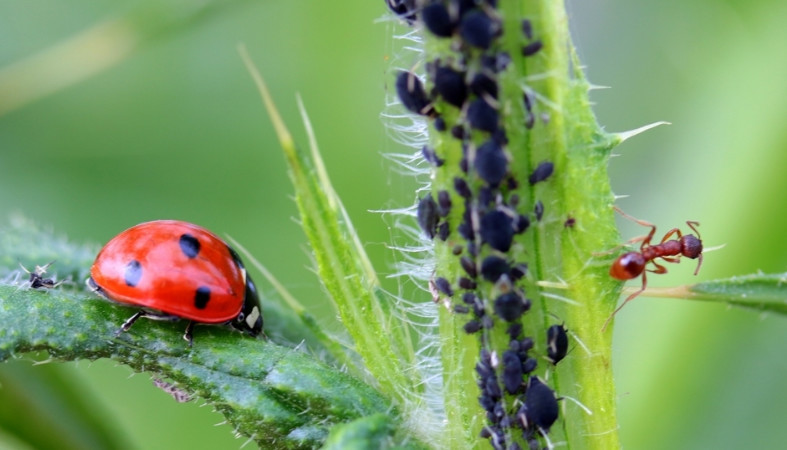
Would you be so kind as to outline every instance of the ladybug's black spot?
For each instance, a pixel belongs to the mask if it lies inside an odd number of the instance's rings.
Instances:
[[[135,287],[139,282],[142,276],[142,268],[140,263],[136,260],[131,260],[126,266],[124,274],[124,280],[127,285],[131,287]]]
[[[195,295],[194,304],[197,309],[204,309],[207,305],[208,301],[210,300],[210,296],[211,292],[209,288],[204,286],[200,286],[196,291]]]
[[[199,254],[200,248],[200,243],[197,238],[190,234],[184,234],[180,236],[179,243],[180,247],[182,251],[189,259],[193,259]]]

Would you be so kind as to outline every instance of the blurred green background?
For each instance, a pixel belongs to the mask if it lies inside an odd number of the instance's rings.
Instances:
[[[0,216],[18,211],[80,242],[103,243],[123,229],[148,219],[173,218],[195,222],[238,240],[275,273],[331,329],[339,329],[312,272],[304,238],[298,226],[284,161],[258,96],[235,48],[243,41],[263,73],[284,116],[300,143],[306,143],[295,104],[295,92],[303,95],[332,179],[381,275],[392,272],[398,256],[385,248],[392,240],[393,220],[368,210],[405,206],[414,200],[415,181],[401,177],[381,153],[410,151],[392,141],[380,116],[390,92],[391,66],[411,66],[416,59],[398,49],[392,22],[375,22],[386,15],[383,0],[349,0],[341,3],[312,0],[236,1],[147,41],[122,62],[85,81],[0,116]],[[662,231],[698,219],[706,246],[727,245],[707,255],[699,277],[693,278],[694,263],[670,265],[668,276],[650,277],[651,286],[668,285],[755,272],[784,272],[787,267],[787,213],[783,212],[787,187],[787,128],[782,123],[787,114],[787,3],[775,0],[745,1],[635,2],[611,0],[568,3],[575,41],[591,82],[614,88],[592,92],[600,122],[609,131],[622,131],[660,120],[672,122],[622,144],[609,165],[615,193],[629,196],[618,203],[627,213],[657,223]],[[639,298],[619,313],[615,333],[615,364],[622,443],[631,449],[708,449],[777,448],[787,441],[787,399],[784,319],[687,301]],[[246,438],[236,439],[221,417],[199,401],[178,405],[145,376],[105,361],[36,366],[25,360],[0,365],[2,390],[21,393],[31,371],[46,371],[49,384],[25,389],[68,390],[67,395],[110,420],[108,433],[122,436],[125,448],[238,448]],[[99,0],[7,0],[0,2],[0,67],[8,66],[104,20],[121,15],[142,3]],[[6,432],[0,422],[0,448],[27,448]],[[644,233],[642,227],[621,221],[624,239]],[[190,1],[157,2],[174,12],[187,11]],[[45,406],[37,414],[57,416],[58,410]],[[385,280],[387,289],[398,290],[396,280]],[[137,30],[145,34],[153,17]],[[42,77],[62,76],[55,68]]]

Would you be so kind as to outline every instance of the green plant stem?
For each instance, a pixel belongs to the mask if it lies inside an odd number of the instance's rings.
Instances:
[[[529,274],[523,285],[533,307],[522,319],[526,336],[532,337],[543,356],[546,346],[546,330],[553,323],[564,323],[572,335],[570,354],[555,367],[541,359],[537,372],[563,397],[560,420],[549,433],[551,442],[564,442],[571,449],[607,449],[619,447],[615,409],[615,394],[611,366],[611,329],[604,333],[600,330],[619,298],[620,283],[610,278],[606,260],[597,261],[594,255],[615,246],[619,240],[611,207],[614,202],[606,169],[610,150],[621,138],[605,133],[597,124],[588,100],[589,83],[585,80],[571,42],[563,2],[550,0],[531,2],[501,0],[497,6],[504,25],[499,49],[512,57],[509,67],[498,75],[500,94],[497,104],[508,142],[509,168],[519,186],[513,190],[520,198],[520,213],[528,214],[538,200],[546,207],[543,220],[532,223],[529,230],[517,237],[507,259],[528,262]],[[446,441],[452,446],[472,447],[479,445],[478,434],[486,422],[485,413],[479,406],[474,365],[480,348],[477,337],[468,337],[461,327],[468,320],[441,309],[440,328],[448,425]],[[454,193],[453,178],[463,175],[458,169],[463,150],[459,141],[437,131],[430,142],[445,163],[434,172],[433,195],[442,189]],[[462,241],[454,234],[445,242],[435,239],[437,262],[436,275],[453,281],[463,274],[452,251]],[[425,40],[425,61],[454,61],[459,59],[450,40],[426,35]],[[481,333],[481,345],[500,358],[510,341],[505,322]],[[522,56],[521,22],[526,18],[544,47],[536,55]],[[529,175],[543,161],[553,162],[556,173],[547,181],[530,186]],[[523,125],[527,119],[522,103],[523,92],[531,93],[536,104],[536,125],[530,130]],[[450,127],[459,117],[452,107],[437,100],[435,106]],[[453,229],[463,220],[464,209],[455,207],[447,218]],[[565,282],[567,290],[558,291],[540,288],[537,281]],[[479,296],[494,299],[499,288],[479,283]],[[473,131],[470,140],[476,148],[488,138],[486,132]],[[471,167],[467,177],[471,187],[480,184]],[[462,198],[452,195],[453,205],[462,205]],[[472,72],[473,62],[465,62]],[[482,250],[480,258],[489,255]]]

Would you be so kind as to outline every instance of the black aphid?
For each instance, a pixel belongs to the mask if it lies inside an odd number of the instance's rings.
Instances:
[[[539,199],[534,206],[534,211],[536,218],[537,221],[541,221],[544,211],[544,206],[543,204]]]
[[[522,232],[526,231],[530,224],[530,218],[526,215],[519,214],[513,221],[514,232],[517,234],[524,233]]]
[[[462,301],[466,304],[470,305],[474,305],[478,302],[478,298],[475,294],[471,292],[468,292],[462,295]]]
[[[385,0],[390,10],[396,14],[410,25],[416,20],[416,0]]]
[[[514,233],[511,218],[503,212],[495,210],[487,213],[480,219],[480,234],[482,239],[491,247],[502,252],[507,252],[510,248],[512,244]]]
[[[446,217],[450,212],[452,204],[449,192],[445,190],[440,190],[438,193],[438,198],[437,202],[438,208],[438,213],[440,217]]]
[[[509,53],[502,51],[498,51],[491,54],[485,54],[481,56],[481,66],[485,69],[494,73],[499,73],[507,68],[511,61]]]
[[[532,25],[531,21],[527,19],[523,19],[522,22],[521,26],[524,36],[529,40],[531,40],[533,36]]]
[[[543,46],[543,42],[539,40],[535,40],[526,45],[522,47],[522,56],[528,57],[533,55],[540,51]]]
[[[483,260],[481,267],[481,273],[484,278],[485,279],[491,282],[496,282],[503,274],[507,274],[510,270],[510,266],[506,260],[500,257],[494,256],[489,256]]]
[[[446,131],[447,127],[445,120],[441,117],[436,117],[433,123],[436,131],[442,132]]]
[[[557,324],[549,327],[547,331],[547,357],[555,365],[565,357],[568,349],[568,337],[565,329],[563,325],[557,325]]]
[[[528,266],[527,267],[527,263],[522,262],[517,264],[512,267],[509,273],[511,280],[515,282],[517,281],[526,275]]]
[[[517,340],[519,337],[522,331],[522,324],[520,323],[513,323],[506,330],[512,340]]]
[[[481,328],[481,324],[479,321],[475,320],[471,320],[466,323],[463,327],[464,331],[468,334],[472,334],[478,332]]]
[[[531,430],[539,429],[547,433],[558,417],[559,409],[557,401],[553,391],[537,377],[534,376],[530,378],[526,391],[524,403],[518,413],[518,417],[522,422],[524,428]]]
[[[450,234],[450,227],[448,222],[441,222],[437,227],[437,236],[440,240],[445,241],[447,240]]]
[[[439,291],[449,297],[453,296],[454,292],[451,286],[449,281],[445,278],[441,277],[437,277],[434,281],[435,285]]]
[[[469,309],[467,306],[461,305],[454,305],[454,307],[453,308],[455,313],[464,314],[465,314],[469,313]]]
[[[450,129],[451,134],[454,138],[462,140],[465,136],[466,135],[464,127],[460,125],[455,125]]]
[[[498,111],[483,99],[479,98],[471,102],[467,110],[467,120],[472,128],[493,133],[498,127]]]
[[[463,16],[459,26],[459,34],[466,43],[474,47],[485,49],[489,48],[496,34],[496,25],[492,18],[487,15],[484,11],[477,9],[468,12]]]
[[[524,124],[525,128],[529,130],[533,128],[535,124],[535,116],[532,112],[528,111],[525,114],[525,119]]]
[[[496,314],[504,320],[510,322],[518,319],[523,313],[529,309],[530,305],[529,300],[524,298],[512,291],[501,295],[494,301],[494,309]]]
[[[533,372],[537,367],[537,363],[538,363],[537,359],[533,358],[528,358],[523,362],[522,369],[523,367],[523,372],[528,373]]]
[[[464,221],[457,228],[457,230],[462,237],[467,240],[470,241],[474,240],[475,236],[472,226],[468,221]]]
[[[445,161],[437,156],[434,150],[428,146],[424,146],[421,151],[423,157],[427,162],[436,167],[439,167],[443,165]]]
[[[464,277],[460,277],[458,281],[458,286],[462,289],[468,290],[472,290],[476,289],[477,285],[476,282],[468,278]]]
[[[497,187],[504,178],[508,172],[508,160],[502,147],[494,140],[490,139],[477,148],[474,161],[474,166],[476,171],[481,178],[492,187]]]
[[[533,348],[534,344],[534,343],[533,339],[529,337],[526,337],[520,341],[520,347],[521,351],[528,351]]]
[[[472,192],[466,180],[459,177],[454,177],[454,187],[458,195],[466,199],[468,199],[472,196]]]
[[[490,203],[494,202],[497,196],[497,191],[489,186],[485,186],[480,188],[478,192],[477,203],[478,210],[481,212],[487,211]]]
[[[417,221],[420,227],[429,239],[433,239],[435,235],[438,220],[437,205],[431,195],[431,193],[420,200],[417,209]]]
[[[510,394],[516,394],[520,389],[523,383],[523,378],[522,363],[516,352],[509,350],[503,353],[502,362],[503,360],[503,372],[502,376],[506,391]]]
[[[422,82],[414,73],[406,71],[400,71],[396,80],[396,87],[397,93],[404,107],[414,113],[427,116],[432,115],[434,111],[430,101],[425,91]]]
[[[477,271],[475,263],[472,259],[464,255],[460,260],[460,264],[470,278],[477,278]]]
[[[484,73],[478,72],[472,79],[469,86],[471,92],[473,92],[477,97],[489,96],[495,99],[498,97],[498,85],[496,80]]]
[[[552,174],[554,170],[554,163],[547,161],[545,161],[540,163],[532,173],[529,178],[529,184],[533,185],[539,182],[547,180]]]
[[[449,67],[441,66],[435,70],[434,81],[435,89],[440,96],[447,102],[453,105],[461,108],[467,98],[468,93],[465,81],[465,74],[457,71]]]
[[[427,29],[435,35],[441,37],[450,37],[453,32],[453,25],[447,9],[441,2],[434,2],[424,7],[421,12],[421,17]]]
[[[532,93],[530,91],[526,90],[523,94],[523,101],[525,108],[526,111],[532,111],[532,101],[531,97]]]

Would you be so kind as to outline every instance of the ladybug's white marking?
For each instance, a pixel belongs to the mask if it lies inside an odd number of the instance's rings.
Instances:
[[[258,307],[256,306],[255,306],[246,318],[246,322],[249,328],[253,329],[255,324],[260,316],[260,312]]]

